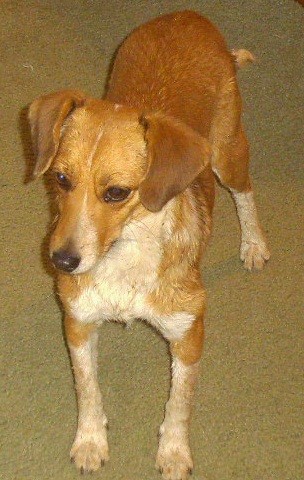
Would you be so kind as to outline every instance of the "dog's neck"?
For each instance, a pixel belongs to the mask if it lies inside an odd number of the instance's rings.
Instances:
[[[202,228],[192,192],[189,189],[181,195],[169,201],[159,213],[148,213],[139,219],[133,219],[125,225],[119,238],[102,258],[91,272],[92,278],[97,280],[103,277],[118,283],[124,279],[133,276],[134,285],[138,287],[149,284],[153,287],[154,279],[156,282],[160,267],[166,271],[176,267],[177,262],[182,269],[183,262],[190,265],[197,261],[199,240],[202,235]]]
[[[142,283],[146,284],[157,277],[157,273],[163,253],[164,238],[170,237],[174,223],[173,215],[175,206],[177,199],[172,199],[159,213],[148,213],[139,219],[133,219],[125,225],[119,238],[101,259],[91,273],[93,279],[101,276],[110,275],[116,282],[125,277],[130,277],[132,271],[134,271],[134,281],[139,287]]]

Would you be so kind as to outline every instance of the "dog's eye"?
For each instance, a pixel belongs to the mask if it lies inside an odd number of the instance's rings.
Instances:
[[[70,180],[68,179],[66,175],[60,172],[56,172],[56,179],[61,188],[62,188],[67,191],[71,189],[72,187]]]
[[[129,195],[131,191],[131,190],[127,188],[123,188],[116,186],[112,186],[114,187],[109,187],[106,191],[104,195],[104,201],[108,203],[115,202],[120,202],[126,199]]]

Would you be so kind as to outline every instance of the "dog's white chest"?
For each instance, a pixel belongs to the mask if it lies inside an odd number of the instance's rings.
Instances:
[[[128,237],[128,228],[124,231],[120,241],[109,252],[102,260],[93,273],[93,281],[90,286],[82,290],[81,294],[75,299],[70,301],[71,312],[77,321],[84,323],[95,323],[100,324],[107,320],[111,320],[129,323],[134,319],[143,319],[155,327],[169,340],[175,340],[181,337],[193,322],[193,316],[185,312],[175,312],[169,315],[159,314],[153,306],[148,303],[148,295],[157,287],[158,277],[158,269],[161,257],[161,247],[152,230],[147,231],[143,230],[135,232],[132,224],[132,237]]]
[[[153,284],[153,277],[157,275],[151,275],[149,283],[142,275],[144,266],[134,256],[133,249],[127,248],[124,253],[129,255],[125,260],[120,256],[119,261],[110,261],[106,260],[101,263],[94,275],[92,285],[84,289],[78,298],[71,303],[73,313],[78,321],[86,323],[96,322],[101,323],[106,320],[114,320],[129,323],[132,319],[142,317],[145,299]]]

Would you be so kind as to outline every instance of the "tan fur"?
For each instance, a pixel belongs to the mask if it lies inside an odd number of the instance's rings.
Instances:
[[[85,98],[82,92],[74,91],[71,95],[71,91],[66,90],[58,93],[55,100],[52,94],[43,96],[34,101],[31,105],[29,114],[29,118],[31,125],[34,151],[37,157],[34,172],[35,176],[42,174],[49,168],[56,154],[59,144],[62,124],[64,120],[70,113],[73,109],[82,105]]]
[[[72,316],[66,315],[64,320],[64,324],[66,337],[70,345],[73,345],[74,347],[78,347],[82,345],[87,342],[92,331],[96,328],[93,324],[83,325],[76,321]]]
[[[65,330],[73,365],[79,406],[78,429],[70,455],[84,472],[96,470],[101,462],[109,459],[105,427],[106,419],[97,380],[97,326],[108,319],[129,323],[135,318],[142,318],[159,330],[170,343],[173,362],[172,387],[161,432],[157,463],[165,478],[185,480],[192,465],[188,436],[191,406],[203,344],[203,316],[205,308],[205,295],[200,273],[202,255],[211,230],[211,217],[214,200],[214,172],[226,187],[232,190],[238,210],[242,232],[242,258],[247,268],[261,268],[269,256],[258,222],[248,173],[249,148],[241,121],[241,100],[236,78],[236,67],[252,59],[250,52],[241,50],[229,52],[220,33],[208,20],[193,12],[180,12],[161,17],[138,28],[127,38],[118,51],[105,98],[101,101],[91,98],[78,91],[69,90],[40,97],[31,104],[29,115],[37,161],[34,174],[38,176],[49,170],[56,194],[58,217],[50,243],[50,255],[56,266],[72,274],[58,272],[58,289],[65,311]],[[108,193],[112,187],[125,189],[127,197],[116,202],[109,201]]]
[[[185,365],[189,365],[197,363],[200,360],[202,352],[204,331],[203,324],[203,316],[196,318],[191,327],[186,334],[180,341],[171,343],[171,351],[173,355],[181,360]]]
[[[167,201],[184,191],[208,163],[210,155],[210,148],[208,142],[190,128],[175,119],[164,115],[154,114],[143,117],[143,122],[146,129],[146,138],[148,149],[148,159],[149,163],[146,175],[139,187],[140,198],[145,207],[152,211],[159,211]],[[170,184],[168,189],[168,179],[170,179]]]
[[[235,59],[236,63],[239,68],[241,68],[249,63],[252,63],[256,61],[256,59],[254,55],[249,51],[244,49],[241,49],[237,50],[232,50],[231,52]]]

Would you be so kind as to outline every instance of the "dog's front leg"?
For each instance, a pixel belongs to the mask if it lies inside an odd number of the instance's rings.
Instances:
[[[173,342],[170,344],[172,356],[172,377],[170,395],[169,399],[166,405],[165,417],[160,429],[160,435],[159,446],[156,461],[156,466],[162,473],[165,480],[185,480],[190,472],[192,471],[193,465],[189,443],[189,427],[192,403],[199,370],[199,361],[201,356],[203,337],[203,324],[202,319],[197,319],[182,340],[178,342]]]
[[[65,326],[66,336],[69,348],[74,375],[78,406],[78,426],[76,436],[70,454],[71,458],[82,473],[96,471],[104,462],[108,460],[108,448],[106,427],[107,421],[103,408],[102,399],[98,383],[97,372],[97,352],[98,334],[95,326],[82,325],[70,317],[65,317]]]

